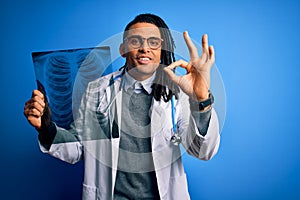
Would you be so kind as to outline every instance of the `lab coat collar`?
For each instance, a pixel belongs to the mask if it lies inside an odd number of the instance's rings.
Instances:
[[[129,88],[138,89],[140,89],[136,87],[140,87],[140,85],[146,90],[148,94],[151,94],[152,90],[152,84],[156,75],[156,71],[154,72],[152,76],[147,79],[142,81],[138,81],[136,80],[126,71],[124,75],[124,88],[122,88],[126,91],[128,91]]]

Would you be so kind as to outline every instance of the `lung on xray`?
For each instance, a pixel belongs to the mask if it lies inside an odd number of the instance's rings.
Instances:
[[[69,129],[76,116],[82,96],[86,89],[88,83],[98,78],[111,72],[112,71],[110,47],[106,46],[101,47],[87,48],[37,52],[33,52],[32,56],[37,83],[45,92],[51,111],[51,120],[61,127]]]

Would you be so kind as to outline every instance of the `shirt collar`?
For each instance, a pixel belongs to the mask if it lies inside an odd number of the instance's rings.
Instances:
[[[130,88],[137,89],[138,86],[139,88],[141,84],[145,90],[146,90],[148,94],[151,94],[152,90],[152,88],[151,87],[155,77],[156,73],[156,71],[154,72],[152,76],[146,79],[147,80],[139,81],[136,80],[126,71],[124,75],[124,88],[122,88],[126,91]]]

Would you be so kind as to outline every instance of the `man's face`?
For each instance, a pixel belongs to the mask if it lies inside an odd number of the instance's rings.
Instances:
[[[161,54],[161,45],[162,41],[160,32],[158,27],[152,24],[148,23],[137,23],[132,25],[127,33],[127,38],[126,36],[124,43],[120,47],[120,51],[123,56],[126,57],[128,72],[131,76],[137,80],[141,81],[146,79],[150,77],[155,71],[158,67],[160,62]]]

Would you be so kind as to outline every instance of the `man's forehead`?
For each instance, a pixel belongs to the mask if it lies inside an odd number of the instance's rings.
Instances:
[[[160,32],[159,28],[155,27],[146,27],[142,28],[137,28],[129,29],[126,34],[126,35],[130,36],[128,35],[134,35],[151,36],[159,36],[161,35]]]

